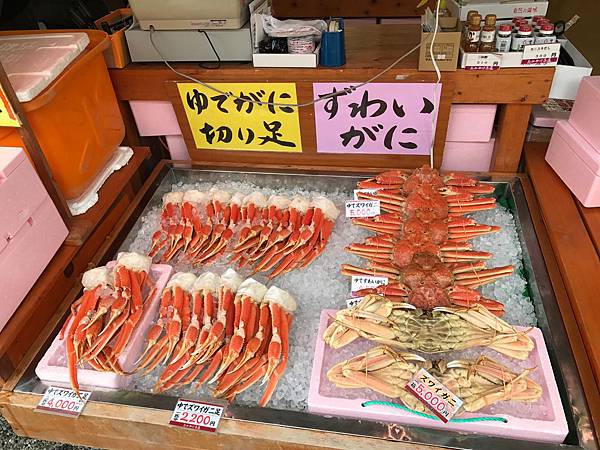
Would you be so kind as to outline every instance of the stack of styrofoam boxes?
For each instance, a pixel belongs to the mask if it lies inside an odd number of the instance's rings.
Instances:
[[[188,151],[171,102],[167,101],[129,101],[130,105],[140,136],[165,136],[171,159],[176,160],[189,160],[190,158]]]
[[[2,330],[68,235],[68,231],[57,210],[23,150],[19,148],[0,147],[0,330]]]
[[[495,140],[492,136],[493,127],[496,113],[496,105],[481,105],[452,105],[450,114],[442,165],[442,171],[465,171],[484,172],[489,171]]]
[[[557,122],[546,155],[546,160],[583,205],[587,207],[600,207],[600,76],[582,78],[571,114],[568,121],[562,120]]]

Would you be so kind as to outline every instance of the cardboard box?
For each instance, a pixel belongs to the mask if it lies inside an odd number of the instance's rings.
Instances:
[[[545,15],[548,8],[548,1],[543,0],[517,1],[487,0],[447,0],[447,8],[452,16],[456,17],[461,21],[466,21],[468,11],[472,10],[476,10],[484,17],[488,14],[496,14],[498,19],[518,17],[532,17],[538,15]]]
[[[582,78],[590,75],[593,69],[591,65],[570,41],[560,39],[561,44],[567,52],[574,60],[575,66],[557,65],[549,95],[549,98],[564,99],[574,100],[576,96],[578,88]]]
[[[437,32],[435,42],[433,46],[433,52],[440,71],[456,71],[458,63],[461,38],[462,33],[455,28],[450,28],[453,31],[447,31],[449,28],[445,28]],[[430,44],[433,37],[433,32],[425,32],[421,31],[421,43],[418,70],[423,71],[434,71],[430,53]],[[422,25],[426,23],[426,17],[422,15]],[[446,27],[451,24],[444,23],[444,27]]]

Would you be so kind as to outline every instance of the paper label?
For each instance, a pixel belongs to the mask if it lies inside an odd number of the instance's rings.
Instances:
[[[502,59],[501,55],[494,53],[466,53],[465,66],[465,70],[496,70],[500,68]]]
[[[77,395],[75,391],[71,389],[52,386],[47,388],[41,400],[37,406],[36,411],[48,412],[56,414],[71,416],[76,418],[80,415],[91,395],[91,392],[87,391],[80,391],[81,400]]]
[[[378,190],[379,189],[355,189],[354,192],[354,200],[356,201],[361,200],[358,196],[359,193],[363,193],[373,195],[377,194]]]
[[[179,399],[173,411],[169,424],[175,426],[185,428],[210,432],[216,432],[225,409],[225,405]]]
[[[372,217],[376,216],[380,214],[380,200],[353,200],[351,201],[346,201],[345,207],[346,211],[346,217],[349,218]]]
[[[441,420],[446,423],[450,421],[463,404],[463,401],[424,369],[420,369],[410,382],[406,385],[406,389],[418,399]]]
[[[353,297],[346,300],[347,309],[348,308],[352,308],[357,305],[362,301],[364,297]]]
[[[533,65],[547,65],[557,63],[560,51],[560,42],[555,44],[543,44],[525,45],[523,49],[523,54],[521,64],[530,66]]]
[[[352,276],[351,289],[352,292],[356,292],[365,289],[369,289],[376,288],[379,286],[388,284],[388,277],[364,276],[360,275],[358,276]]]

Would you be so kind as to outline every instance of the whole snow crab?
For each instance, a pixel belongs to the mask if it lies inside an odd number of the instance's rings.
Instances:
[[[454,306],[446,307],[437,307],[428,312],[417,308],[411,304],[395,302],[375,294],[369,294],[356,306],[338,311],[323,336],[323,340],[333,348],[340,348],[360,337],[375,341],[403,350],[410,350],[430,354],[441,353],[475,347],[487,347],[506,355],[518,359],[526,359],[535,346],[528,333],[519,331],[501,319],[495,316],[487,309],[479,304],[466,308]]]
[[[499,363],[485,357],[476,360],[428,361],[417,355],[408,353],[400,353],[386,346],[378,346],[366,352],[336,364],[327,373],[328,379],[340,388],[369,388],[388,397],[399,399],[405,406],[422,413],[430,413],[423,403],[405,389],[419,369],[424,368],[455,394],[464,401],[457,413],[474,412],[497,402],[510,400],[524,402],[534,402],[540,399],[543,392],[541,387],[529,377],[531,369],[524,370],[520,373],[516,373]]]

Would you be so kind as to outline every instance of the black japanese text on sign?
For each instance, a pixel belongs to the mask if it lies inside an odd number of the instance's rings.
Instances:
[[[222,94],[195,83],[177,83],[184,108],[197,149],[291,152],[301,152],[302,148],[298,109],[290,106],[278,106],[253,103],[260,102],[283,104],[297,104],[296,85],[292,83],[212,83],[214,87],[230,95]]]

